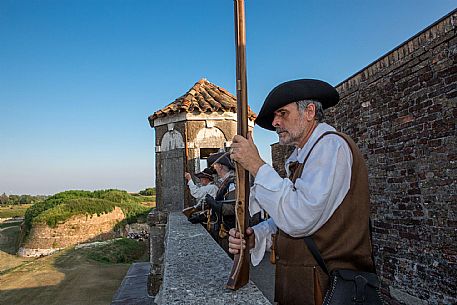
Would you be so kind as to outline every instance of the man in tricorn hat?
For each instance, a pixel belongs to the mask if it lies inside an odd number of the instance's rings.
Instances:
[[[234,180],[235,175],[234,172],[234,166],[229,154],[225,152],[218,152],[210,155],[207,160],[208,161],[208,165],[216,171],[218,177],[218,181],[219,189],[218,195],[215,196],[216,200],[223,200],[227,195],[227,194],[235,189]]]
[[[193,181],[190,173],[186,172],[185,174],[185,178],[190,191],[190,194],[197,200],[197,204],[191,207],[184,209],[183,213],[190,218],[189,219],[192,223],[196,223],[201,222],[205,220],[204,209],[205,198],[207,195],[215,197],[219,188],[213,183],[214,178],[213,177],[214,171],[210,168],[206,168],[201,172],[199,172],[194,175],[199,179],[201,185],[197,186]]]
[[[322,304],[322,298],[328,287],[328,277],[322,270],[305,244],[303,237],[310,236],[316,244],[329,270],[342,269],[373,271],[373,267],[369,229],[369,202],[367,169],[362,155],[352,139],[346,135],[338,132],[331,126],[323,122],[324,109],[336,105],[339,100],[339,95],[335,88],[323,81],[311,79],[301,79],[286,82],[274,88],[267,97],[256,120],[257,126],[277,132],[281,145],[292,145],[297,147],[285,163],[288,178],[281,178],[273,168],[262,160],[250,133],[247,138],[236,135],[233,140],[231,158],[241,164],[255,179],[250,198],[250,211],[251,215],[262,209],[268,213],[271,218],[247,230],[248,244],[246,245],[235,229],[230,230],[229,249],[231,253],[236,254],[242,246],[251,248],[251,258],[254,265],[258,264],[264,255],[265,250],[274,249],[276,266],[275,299],[279,304]]]
[[[219,188],[214,199],[207,196],[206,201],[211,208],[211,215],[212,225],[210,232],[215,240],[221,245],[224,250],[228,251],[228,230],[235,226],[235,216],[234,207],[235,203],[234,199],[235,183],[234,165],[230,158],[229,152],[220,152],[218,153],[212,154],[207,158],[208,165],[216,171],[219,179],[217,183]]]

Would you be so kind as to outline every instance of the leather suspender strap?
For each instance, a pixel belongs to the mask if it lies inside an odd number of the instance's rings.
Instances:
[[[307,236],[303,238],[308,248],[319,265],[324,272],[328,275],[329,275],[329,272],[324,260],[323,259],[317,246],[313,239],[309,236]]]
[[[308,248],[312,254],[316,261],[324,272],[329,276],[329,272],[324,260],[323,259],[317,246],[312,237],[308,236],[307,235],[304,239],[304,240]],[[321,135],[316,141],[311,148],[304,160],[303,163],[300,163],[292,178],[292,182],[295,184],[296,180],[301,176],[304,166],[317,143],[325,136],[329,134],[337,134],[336,132],[328,131]]]
[[[329,134],[334,134],[338,135],[338,132],[328,131],[324,133],[318,138],[309,151],[304,160],[303,163],[299,163],[299,164],[292,177],[291,181],[294,183],[301,175],[303,171],[304,166],[308,159],[311,153],[318,142],[325,136]]]

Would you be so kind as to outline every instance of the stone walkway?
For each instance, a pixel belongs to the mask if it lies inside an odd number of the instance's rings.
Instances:
[[[275,274],[275,266],[270,263],[269,253],[267,252],[264,257],[260,264],[255,267],[251,265],[250,274],[250,278],[261,291],[268,299],[274,305],[274,296]]]
[[[265,305],[271,303],[252,281],[243,287],[235,291],[225,288],[228,276],[232,267],[233,262],[220,246],[216,243],[201,225],[193,225],[180,213],[170,213],[168,218],[164,267],[164,279],[160,292],[155,298],[158,305],[182,304],[241,305]]]

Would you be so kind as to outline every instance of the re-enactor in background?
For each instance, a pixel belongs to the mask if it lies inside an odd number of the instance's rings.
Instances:
[[[257,265],[274,242],[276,266],[275,299],[279,304],[314,304],[315,291],[325,294],[328,284],[328,277],[321,269],[306,246],[303,237],[312,236],[330,270],[342,268],[356,270],[373,271],[369,230],[369,207],[368,178],[364,159],[353,141],[346,135],[336,132],[333,127],[323,122],[324,115],[323,110],[338,103],[340,97],[334,87],[323,81],[306,79],[286,82],[273,89],[267,97],[256,120],[256,124],[263,128],[277,132],[280,145],[294,145],[296,148],[284,164],[289,178],[281,178],[275,170],[261,159],[250,134],[247,139],[236,135],[233,140],[231,158],[241,164],[255,179],[250,195],[250,211],[251,215],[262,209],[268,213],[271,218],[248,229],[246,233],[249,237],[247,246],[239,237],[239,233],[234,229],[230,230],[229,249],[231,253],[236,254],[242,245],[250,247],[252,264]],[[292,177],[297,170],[298,177],[293,184]],[[276,235],[273,242],[272,234]]]
[[[190,173],[186,172],[184,175],[191,194],[197,201],[196,205],[192,207],[188,208],[183,211],[189,210],[194,215],[190,215],[189,219],[192,223],[196,223],[200,222],[205,221],[206,218],[204,208],[205,201],[205,197],[208,195],[214,198],[218,192],[218,188],[213,182],[213,174],[214,174],[213,170],[209,168],[205,168],[202,172],[196,173],[195,175],[199,180],[201,186],[197,186],[193,181]]]
[[[212,225],[210,231],[215,240],[228,252],[228,230],[234,227],[235,221],[234,205],[235,201],[230,199],[234,199],[235,183],[235,179],[234,166],[228,153],[221,152],[219,153],[211,154],[208,158],[208,164],[217,172],[218,178],[218,183],[219,188],[214,199],[207,197],[206,201],[211,208],[211,219]]]

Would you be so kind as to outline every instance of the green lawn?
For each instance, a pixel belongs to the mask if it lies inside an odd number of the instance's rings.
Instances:
[[[26,210],[32,205],[28,204],[25,204],[21,205],[14,205],[0,206],[0,218],[5,218],[20,217],[24,217]]]
[[[138,195],[135,197],[140,198],[141,202],[141,204],[147,206],[151,207],[155,207],[156,205],[156,197],[155,195],[151,196],[146,196]]]

